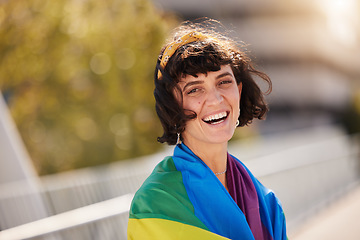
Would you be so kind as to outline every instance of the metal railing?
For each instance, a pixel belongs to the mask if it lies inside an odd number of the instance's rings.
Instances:
[[[133,193],[137,190],[156,164],[166,155],[171,154],[171,148],[167,152],[101,167],[84,169],[40,178],[42,188],[41,195],[49,212],[53,216],[19,226],[8,226],[6,220],[6,210],[11,208],[15,220],[26,214],[26,212],[16,212],[17,207],[26,203],[26,199],[32,194],[24,192],[19,186],[0,186],[0,227],[6,230],[0,232],[0,239],[126,239],[127,213]],[[314,209],[323,207],[325,203],[334,200],[360,179],[359,136],[348,136],[338,132],[326,129],[314,135],[313,130],[297,132],[268,139],[262,143],[258,141],[250,144],[234,143],[229,147],[229,152],[240,158],[260,180],[264,185],[274,190],[281,200],[286,214],[290,231],[298,225],[301,221],[310,216]],[[5,235],[22,233],[27,235]],[[8,189],[13,189],[11,194]]]
[[[87,206],[49,217],[25,224],[5,230],[0,233],[0,240],[12,240],[29,239],[42,236],[45,239],[57,239],[61,236],[55,234],[57,233],[71,228],[75,229],[80,226],[103,220],[114,216],[121,217],[127,222],[129,208],[133,195],[131,194],[126,194],[126,195]],[[125,239],[126,225],[120,224],[112,230],[113,234],[119,236],[115,239]],[[99,238],[93,238],[97,235],[86,239],[101,239]],[[71,237],[66,239],[80,239]]]

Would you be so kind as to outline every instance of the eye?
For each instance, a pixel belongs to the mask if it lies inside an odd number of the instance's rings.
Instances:
[[[233,80],[229,79],[225,79],[227,80],[223,80],[219,82],[219,85],[225,85],[233,83]]]
[[[186,93],[189,95],[193,94],[199,91],[201,89],[197,88],[194,88],[190,90]]]

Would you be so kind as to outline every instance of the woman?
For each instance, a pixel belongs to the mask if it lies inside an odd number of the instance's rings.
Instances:
[[[176,144],[173,156],[166,157],[155,169],[135,195],[131,206],[128,230],[128,239],[268,239],[286,239],[285,217],[280,204],[274,193],[263,186],[240,161],[226,152],[228,143],[237,127],[249,124],[253,118],[262,119],[268,110],[261,91],[253,79],[254,74],[269,84],[269,92],[271,88],[271,82],[267,75],[254,69],[249,59],[232,40],[208,28],[204,28],[199,24],[186,23],[176,29],[173,40],[164,46],[158,59],[155,75],[155,89],[156,109],[165,133],[157,140],[162,143]]]

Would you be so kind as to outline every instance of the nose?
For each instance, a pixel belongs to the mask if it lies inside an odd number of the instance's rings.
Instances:
[[[214,89],[212,89],[212,90],[208,92],[207,99],[207,103],[210,105],[215,105],[221,103],[223,100],[224,99],[222,95],[219,91],[220,90]]]

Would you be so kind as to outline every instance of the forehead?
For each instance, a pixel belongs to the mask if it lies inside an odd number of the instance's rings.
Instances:
[[[234,77],[234,75],[232,69],[230,65],[222,65],[218,71],[210,71],[206,73],[199,73],[195,75],[197,76],[190,75],[188,74],[179,79],[179,84],[185,84],[186,82],[193,81],[205,80],[209,78],[215,78],[213,79],[224,77],[222,76],[227,76]]]

